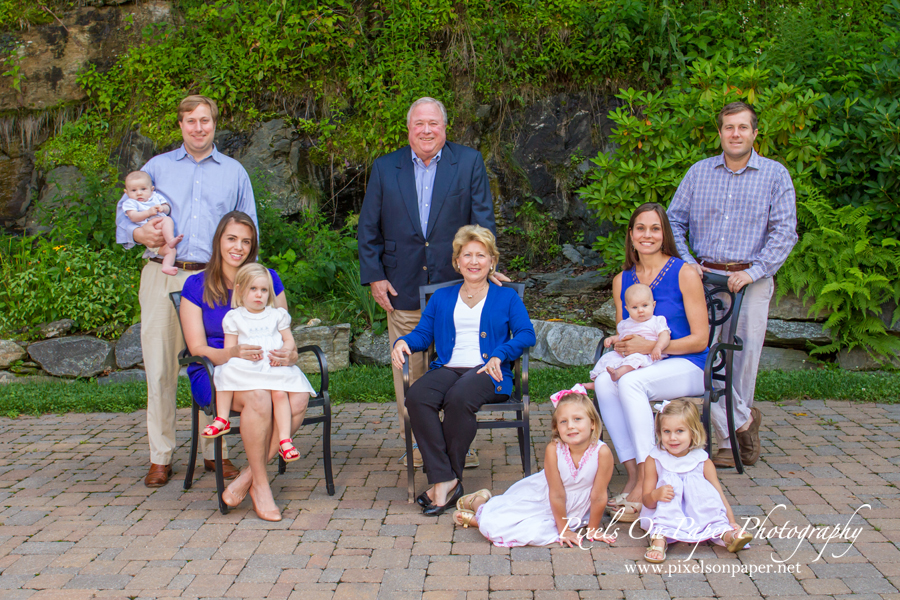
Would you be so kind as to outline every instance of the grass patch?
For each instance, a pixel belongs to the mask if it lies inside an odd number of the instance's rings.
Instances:
[[[900,402],[900,372],[852,372],[833,369],[816,369],[799,371],[769,371],[760,373],[757,379],[755,398],[759,400],[776,402],[786,400],[827,399],[867,402],[896,403]]]
[[[143,382],[100,385],[93,381],[78,380],[67,382],[15,383],[0,385],[0,415],[14,417],[23,414],[33,415],[73,412],[132,412],[146,408],[146,386]],[[756,400],[777,402],[785,400],[828,399],[891,403],[900,402],[900,373],[875,372],[871,373],[847,372],[833,369],[784,372],[778,371],[761,372],[757,380]],[[330,394],[334,404],[353,402],[394,402],[393,387],[390,367],[353,366],[347,369],[330,374]],[[589,381],[589,367],[571,367],[562,369],[545,368],[530,371],[530,393],[533,401],[539,403],[547,402],[550,394],[578,383]],[[190,407],[190,390],[186,378],[179,378],[178,407]],[[310,381],[317,390],[320,382],[318,375],[310,375]]]

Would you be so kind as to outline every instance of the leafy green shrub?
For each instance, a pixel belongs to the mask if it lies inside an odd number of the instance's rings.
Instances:
[[[845,206],[835,209],[825,201],[817,190],[806,188],[807,198],[798,201],[798,220],[803,234],[779,274],[779,296],[789,289],[812,303],[812,311],[817,312],[823,309],[832,311],[824,325],[834,339],[833,343],[812,349],[812,354],[822,354],[861,346],[872,353],[887,356],[895,355],[900,349],[900,339],[888,334],[881,319],[882,304],[889,300],[900,301],[900,243],[897,239],[885,237],[879,243],[874,240],[869,227],[873,219],[872,208]],[[895,323],[900,317],[900,307],[890,316]]]
[[[36,236],[17,238],[8,237],[0,238],[0,328],[7,330],[25,328],[30,329],[42,323],[67,318],[74,320],[78,331],[101,329],[103,333],[113,334],[122,331],[135,322],[138,314],[139,271],[136,258],[117,247],[95,251],[82,242],[58,246],[48,238]]]
[[[77,167],[83,174],[95,176],[105,181],[115,181],[118,175],[117,170],[108,162],[111,151],[109,144],[110,124],[95,113],[86,113],[74,121],[69,121],[62,126],[59,132],[40,147],[35,156],[36,165],[43,170],[48,171],[60,165],[71,165]]]

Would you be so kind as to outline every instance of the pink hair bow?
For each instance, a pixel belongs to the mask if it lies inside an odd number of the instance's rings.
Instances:
[[[550,399],[554,407],[558,404],[559,400],[566,395],[572,393],[576,393],[584,395],[587,395],[587,391],[581,383],[574,385],[572,389],[562,390],[555,393],[550,396]]]

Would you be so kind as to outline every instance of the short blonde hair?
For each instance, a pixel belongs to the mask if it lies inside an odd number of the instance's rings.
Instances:
[[[592,422],[594,426],[591,436],[591,442],[594,443],[598,441],[600,437],[602,429],[602,424],[600,416],[596,408],[593,403],[587,395],[575,392],[571,392],[561,397],[553,411],[551,426],[553,441],[561,441],[558,429],[557,413],[560,407],[566,404],[574,404],[583,409]]]
[[[491,271],[493,271],[499,261],[499,253],[494,235],[489,229],[476,225],[465,225],[459,229],[454,238],[453,245],[452,266],[458,272],[460,272],[458,261],[462,248],[469,243],[475,241],[479,242],[484,245],[489,254],[492,258],[492,264]]]
[[[625,289],[624,298],[627,305],[631,300],[629,299],[634,299],[635,295],[641,293],[647,294],[651,300],[655,300],[653,294],[652,288],[646,284],[636,283]]]
[[[689,450],[705,447],[707,439],[706,433],[702,425],[699,413],[696,407],[692,402],[683,400],[673,400],[665,405],[663,409],[657,415],[655,426],[655,431],[658,449],[665,450],[661,438],[662,422],[664,418],[674,417],[682,419],[689,430],[691,443]]]
[[[269,293],[267,301],[267,306],[274,306],[275,297],[273,280],[270,271],[259,263],[247,263],[240,268],[235,276],[231,307],[236,308],[244,306],[242,290],[249,286],[254,280],[261,277],[267,280],[269,288]]]
[[[177,122],[181,123],[185,114],[189,113],[196,109],[199,105],[204,104],[209,108],[211,118],[214,124],[217,124],[219,114],[216,102],[210,98],[200,95],[189,95],[180,102],[177,114]]]
[[[153,182],[151,177],[148,173],[138,170],[129,173],[125,178],[124,182],[126,186],[131,183],[135,183],[140,180],[143,180],[150,183],[151,187]]]

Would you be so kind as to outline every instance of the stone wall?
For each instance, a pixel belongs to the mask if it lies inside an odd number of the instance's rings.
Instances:
[[[101,384],[144,380],[140,332],[141,324],[132,325],[116,342],[83,335],[67,335],[73,325],[72,320],[61,320],[38,327],[44,340],[31,342],[12,340],[0,340],[0,383],[21,380],[43,379],[49,376],[64,379],[97,377]],[[327,326],[306,324],[293,328],[294,337],[298,347],[318,345],[326,355],[329,373],[346,368],[350,365],[350,324]],[[297,365],[306,373],[318,373],[318,363],[312,353],[303,353]]]

